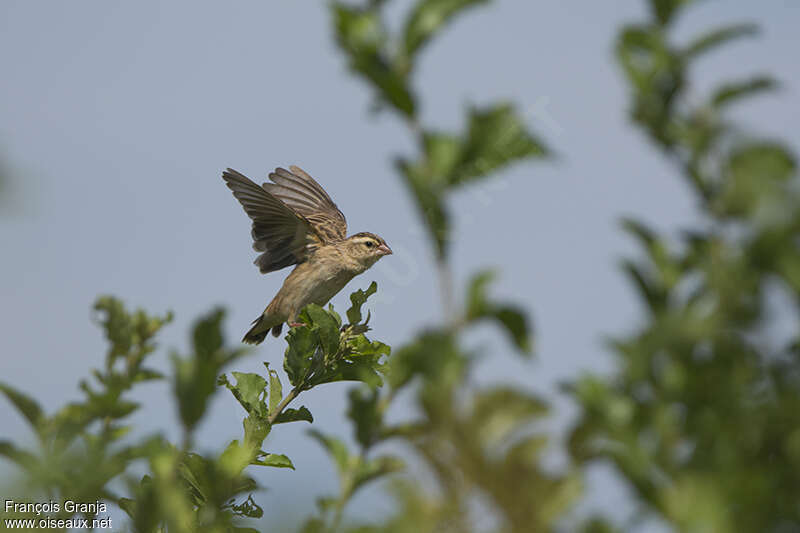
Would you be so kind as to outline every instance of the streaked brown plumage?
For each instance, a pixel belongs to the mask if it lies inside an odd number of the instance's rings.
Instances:
[[[285,280],[280,290],[244,337],[243,342],[257,344],[263,341],[269,331],[278,337],[284,322],[295,323],[299,312],[310,303],[324,305],[354,277],[370,268],[378,259],[393,252],[382,238],[369,232],[362,232],[346,237],[347,225],[345,217],[321,186],[309,175],[298,167],[290,165],[289,170],[278,168],[268,176],[273,183],[266,182],[259,186],[241,173],[228,168],[222,175],[224,180],[253,222],[252,226],[253,248],[261,253],[255,261],[262,274],[272,272],[293,264],[297,265]]]

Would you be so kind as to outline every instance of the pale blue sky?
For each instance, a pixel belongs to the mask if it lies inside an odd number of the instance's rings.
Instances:
[[[394,155],[411,153],[413,146],[401,123],[389,115],[369,116],[370,92],[346,71],[344,59],[334,47],[327,10],[318,2],[39,2],[7,0],[0,5],[0,150],[12,170],[11,207],[1,215],[0,346],[3,380],[35,394],[49,409],[77,396],[76,382],[103,357],[104,342],[88,311],[97,294],[109,293],[154,312],[174,309],[177,319],[163,334],[161,346],[185,348],[189,321],[218,303],[229,309],[228,336],[237,341],[280,285],[285,273],[261,276],[252,263],[248,220],[218,176],[229,165],[257,180],[277,165],[300,164],[322,183],[347,216],[352,231],[370,230],[383,236],[395,251],[332,301],[343,309],[349,291],[377,280],[381,293],[372,303],[374,337],[395,345],[440,316],[430,254],[412,205],[390,164]],[[473,11],[436,40],[423,55],[417,80],[425,124],[459,129],[466,104],[516,100],[531,126],[559,154],[555,161],[514,166],[492,184],[466,189],[451,202],[457,219],[453,253],[459,285],[477,268],[502,266],[495,294],[522,303],[535,318],[537,360],[521,364],[503,337],[490,327],[479,327],[467,340],[490,347],[477,381],[513,380],[550,396],[556,408],[550,426],[563,430],[575,412],[568,399],[555,393],[557,384],[587,370],[607,371],[611,364],[601,345],[601,336],[633,328],[640,309],[616,262],[636,250],[616,224],[621,215],[634,215],[664,230],[692,221],[695,201],[663,160],[627,122],[627,93],[611,51],[619,24],[643,18],[643,0],[542,2],[501,0]],[[764,31],[758,39],[744,40],[702,60],[693,78],[700,93],[721,79],[768,71],[785,82],[781,93],[746,104],[735,114],[761,132],[781,136],[797,149],[800,72],[796,57],[800,4],[788,0],[705,2],[677,27],[680,39],[715,24],[756,20]],[[258,496],[268,513],[309,505],[318,494],[336,490],[334,470],[317,445],[304,437],[307,424],[279,427],[266,448],[291,455],[298,471],[270,471],[260,477],[265,485],[280,488]],[[241,411],[233,399],[221,390],[199,435],[202,447],[214,450],[241,434]],[[314,412],[316,428],[350,437],[344,417],[346,384],[305,393],[301,401]],[[145,407],[133,420],[139,432],[163,431],[175,437],[175,412],[166,406],[166,384],[144,386],[137,396]],[[592,505],[626,509],[624,492],[602,470],[589,477]],[[269,339],[235,369],[259,371],[261,360],[279,362],[284,341]],[[15,439],[25,438],[24,423],[5,406],[0,412],[0,426]],[[398,0],[390,11],[395,20],[411,2]],[[160,351],[156,367],[167,368],[166,350]]]

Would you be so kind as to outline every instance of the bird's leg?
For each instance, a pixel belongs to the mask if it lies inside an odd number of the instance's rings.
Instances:
[[[306,324],[298,322],[290,322],[287,324],[291,327],[302,327],[306,326]]]

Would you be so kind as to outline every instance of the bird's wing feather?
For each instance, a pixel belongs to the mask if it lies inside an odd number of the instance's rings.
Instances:
[[[346,218],[322,187],[307,173],[297,166],[289,166],[290,170],[279,168],[269,174],[269,178],[275,183],[265,183],[261,186],[270,194],[278,199],[313,226],[314,230],[325,243],[346,239],[347,225]]]
[[[254,261],[262,273],[274,271],[305,260],[310,249],[322,242],[313,225],[302,213],[284,203],[283,199],[258,185],[239,172],[229,168],[223,174],[224,180],[253,222],[252,226],[253,248],[257,251],[264,252]]]

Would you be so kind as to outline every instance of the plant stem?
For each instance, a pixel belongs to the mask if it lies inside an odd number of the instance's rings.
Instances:
[[[285,396],[276,408],[274,412],[270,413],[268,420],[269,424],[272,425],[283,410],[287,407],[290,402],[298,396],[301,391],[300,387],[295,387]]]

